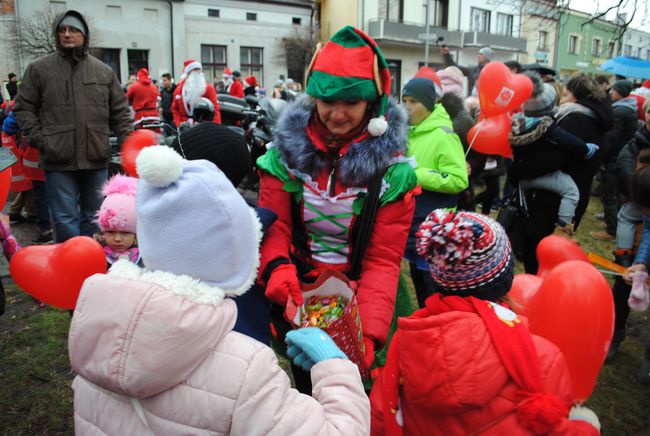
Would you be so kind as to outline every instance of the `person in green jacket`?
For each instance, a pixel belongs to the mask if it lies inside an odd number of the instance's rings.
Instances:
[[[423,66],[415,76],[404,87],[402,100],[409,114],[408,150],[406,156],[415,158],[416,164],[415,170],[418,183],[422,189],[422,194],[416,197],[416,208],[407,243],[405,257],[410,263],[411,276],[414,284],[419,305],[422,307],[427,297],[435,291],[426,262],[417,253],[415,248],[416,232],[423,221],[433,210],[443,208],[455,210],[458,200],[458,194],[468,187],[468,179],[467,166],[460,138],[454,132],[452,122],[443,105],[438,102],[438,98],[442,95],[440,81],[433,69]]]

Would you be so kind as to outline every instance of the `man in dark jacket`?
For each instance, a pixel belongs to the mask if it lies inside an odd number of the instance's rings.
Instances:
[[[6,86],[7,91],[9,95],[9,100],[14,100],[16,95],[17,95],[18,89],[17,76],[13,73],[9,73],[8,76],[8,80],[9,80]]]
[[[459,68],[468,79],[468,91],[469,95],[477,96],[477,90],[475,89],[480,73],[484,66],[492,60],[495,54],[495,52],[489,47],[484,47],[479,50],[477,59],[478,63],[476,67],[470,68],[458,66],[453,59],[447,46],[441,46],[441,52],[446,67],[451,66],[455,66]]]
[[[111,130],[117,135],[120,144],[130,132],[131,127],[128,102],[113,71],[106,65],[88,53],[89,28],[83,16],[76,11],[70,10],[57,16],[53,24],[53,29],[57,51],[31,63],[27,68],[16,101],[14,112],[27,143],[39,150],[42,167],[45,171],[47,194],[55,226],[57,243],[78,235],[92,235],[97,229],[93,221],[95,212],[101,206],[100,189],[107,177],[107,166],[111,153],[109,138]]]
[[[606,145],[603,156],[603,170],[601,178],[600,192],[604,210],[604,217],[607,229],[590,233],[592,237],[602,240],[615,240],[618,208],[619,202],[616,178],[616,163],[618,155],[625,144],[631,140],[637,129],[637,102],[635,98],[629,96],[633,87],[632,83],[626,80],[618,80],[611,87],[610,94],[613,102],[612,107],[614,115],[614,124],[612,128],[606,135]]]
[[[176,86],[172,81],[172,76],[168,73],[162,74],[162,86],[160,92],[160,109],[162,118],[165,123],[175,127],[171,108],[173,100],[173,96]],[[173,133],[169,127],[165,126],[164,131],[165,135],[169,136]]]

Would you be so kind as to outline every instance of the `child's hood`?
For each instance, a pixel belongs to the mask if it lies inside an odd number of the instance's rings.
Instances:
[[[509,378],[498,356],[483,322],[476,314],[464,312],[449,312],[423,318],[412,317],[399,319],[399,366],[403,382],[401,395],[411,404],[417,404],[435,414],[455,414],[474,408],[480,408],[492,401],[508,382]]]
[[[221,305],[198,303],[181,294],[191,294],[191,283],[179,276],[156,272],[143,273],[138,267],[120,259],[107,275],[94,275],[85,282],[80,294],[69,333],[69,353],[72,367],[79,375],[92,383],[110,391],[135,398],[145,398],[167,390],[183,382],[199,366],[234,325],[237,313],[234,301],[225,298]],[[172,288],[183,286],[183,293]]]
[[[515,135],[510,131],[509,140],[512,146],[518,146],[531,144],[540,140],[549,132],[556,122],[551,117],[545,116],[540,119],[540,121],[531,130],[519,135]]]

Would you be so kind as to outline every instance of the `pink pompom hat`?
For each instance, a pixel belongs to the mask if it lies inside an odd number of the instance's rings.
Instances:
[[[131,177],[118,174],[109,179],[102,189],[102,194],[106,197],[97,213],[97,221],[102,231],[115,231],[131,233],[136,233],[136,211],[135,196],[137,189],[138,179]]]

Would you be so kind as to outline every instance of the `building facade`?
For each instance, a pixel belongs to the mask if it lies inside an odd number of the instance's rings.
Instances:
[[[590,22],[590,15],[580,12],[571,10],[567,10],[562,12],[559,18],[556,45],[556,62],[560,79],[566,82],[573,73],[581,72],[592,75],[599,74],[609,75],[600,69],[601,65],[609,59],[616,56],[619,51],[619,45],[616,40],[618,26],[612,22],[601,20],[594,20]]]
[[[182,71],[183,61],[193,59],[203,62],[207,78],[220,77],[226,66],[234,70],[241,70],[243,76],[253,74],[267,88],[272,87],[276,80],[287,78],[286,56],[282,44],[282,40],[298,32],[309,33],[314,25],[314,9],[312,0],[235,1],[231,0],[64,0],[2,0],[4,4],[12,3],[13,11],[2,14],[3,32],[20,32],[20,24],[13,29],[3,23],[19,23],[34,19],[45,11],[57,12],[72,9],[79,11],[88,19],[91,29],[91,49],[93,54],[112,67],[122,82],[141,67],[148,67],[153,78],[157,79],[164,73],[170,73],[179,80]],[[23,53],[15,53],[7,64],[20,76],[33,57]],[[0,51],[7,52],[4,47],[0,46]]]
[[[524,2],[522,7],[521,28],[521,36],[526,40],[527,44],[526,52],[521,54],[519,62],[522,64],[531,64],[535,63],[553,68],[555,65],[555,59],[557,32],[560,10],[556,6],[556,0],[534,0]]]
[[[639,30],[628,28],[625,32],[622,42],[621,53],[623,55],[637,57],[637,58],[650,61],[650,33]]]

